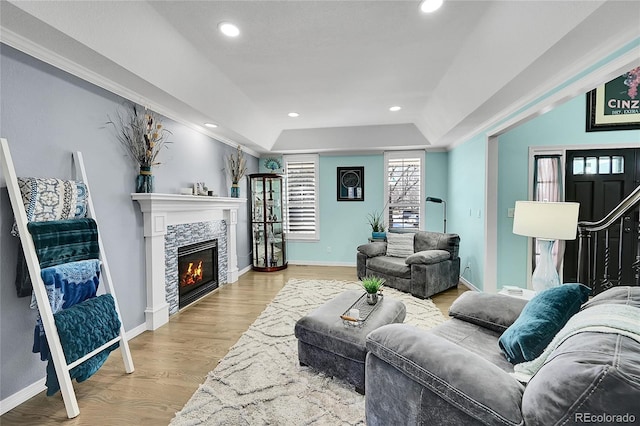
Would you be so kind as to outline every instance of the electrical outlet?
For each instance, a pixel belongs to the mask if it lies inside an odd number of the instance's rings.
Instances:
[[[471,264],[469,260],[466,264],[465,268],[463,270],[460,275],[463,276],[467,271],[471,271]]]
[[[328,246],[326,249],[327,253],[332,253],[332,247]]]

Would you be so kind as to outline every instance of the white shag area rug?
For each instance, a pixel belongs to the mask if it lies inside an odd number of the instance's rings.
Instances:
[[[194,425],[365,425],[364,396],[356,393],[352,385],[337,378],[328,377],[308,367],[301,367],[298,361],[297,340],[294,334],[294,327],[297,320],[325,302],[347,290],[362,288],[357,282],[291,279],[283,288],[215,368],[182,409],[169,423],[175,426]],[[444,322],[445,318],[431,300],[423,300],[385,286],[384,295],[405,303],[407,312],[405,322],[423,328],[429,328]]]

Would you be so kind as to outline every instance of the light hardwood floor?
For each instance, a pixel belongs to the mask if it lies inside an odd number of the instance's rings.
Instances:
[[[129,342],[136,370],[133,374],[125,374],[120,351],[114,351],[101,369],[87,381],[80,384],[73,382],[80,409],[80,416],[68,420],[61,396],[46,397],[44,392],[36,396],[0,417],[0,426],[62,424],[71,425],[167,425],[176,411],[180,410],[218,362],[262,311],[290,278],[356,281],[355,267],[290,266],[284,270],[271,273],[248,272],[242,275],[238,282],[226,285],[171,317],[169,323],[154,332],[146,331]],[[450,304],[467,288],[461,285],[431,298],[446,317]]]

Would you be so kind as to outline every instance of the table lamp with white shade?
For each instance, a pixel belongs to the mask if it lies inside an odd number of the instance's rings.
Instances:
[[[513,233],[524,236],[536,238],[540,243],[540,257],[532,276],[532,288],[537,292],[552,287],[560,286],[560,279],[553,260],[552,252],[554,240],[575,240],[577,233],[577,226],[579,207],[579,203],[571,202],[549,202],[527,201],[516,201],[514,214]]]

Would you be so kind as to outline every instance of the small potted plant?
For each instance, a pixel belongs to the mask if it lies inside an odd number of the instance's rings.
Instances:
[[[384,239],[386,236],[384,222],[383,217],[383,213],[375,211],[368,214],[367,218],[368,222],[371,227],[372,231],[372,239]]]
[[[382,278],[374,276],[367,276],[362,279],[361,282],[362,287],[365,289],[367,297],[367,303],[371,305],[375,305],[378,300],[378,293],[380,292],[385,280]]]

